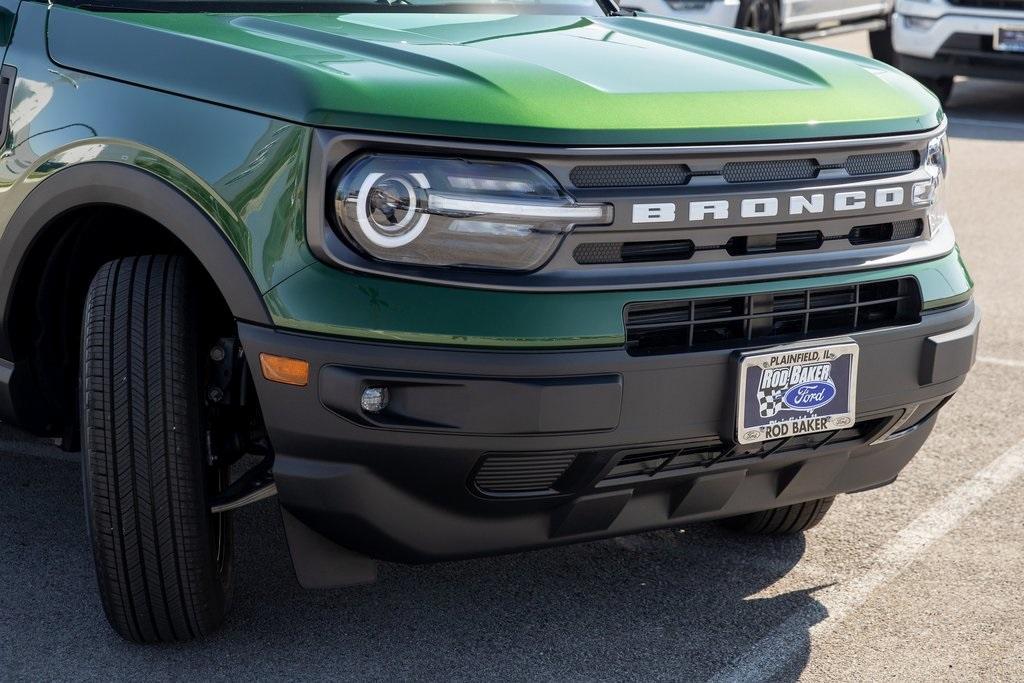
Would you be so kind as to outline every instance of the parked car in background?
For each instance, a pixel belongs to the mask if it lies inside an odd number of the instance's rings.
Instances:
[[[1024,80],[1024,0],[898,0],[893,25],[892,37],[898,65],[933,90],[943,103],[950,97],[955,76],[960,75],[999,79]]]
[[[862,30],[870,31],[872,56],[890,64],[892,59],[890,20],[894,5],[893,0],[629,0],[622,3],[623,8],[658,15],[668,16],[703,23],[741,28],[763,33],[806,39]]]

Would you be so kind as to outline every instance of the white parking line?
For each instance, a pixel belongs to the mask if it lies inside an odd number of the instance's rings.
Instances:
[[[756,643],[747,654],[737,658],[710,680],[715,682],[736,681],[763,681],[771,678],[790,662],[807,641],[802,635],[809,631],[811,638],[819,638],[831,631],[851,613],[865,603],[872,593],[896,577],[911,565],[915,558],[955,528],[971,513],[1024,474],[1024,439],[1008,450],[922,514],[900,532],[876,554],[868,571],[862,575],[829,586],[814,594],[816,602],[792,615],[776,629]],[[828,616],[817,622],[821,606],[827,610]]]
[[[1009,367],[1020,368],[1024,368],[1024,361],[984,356],[977,357],[977,361],[984,363]]]

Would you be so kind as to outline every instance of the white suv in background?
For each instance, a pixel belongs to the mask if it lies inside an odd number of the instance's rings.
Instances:
[[[1024,80],[1024,0],[897,0],[892,26],[892,36],[896,65],[931,88],[944,103],[952,92],[954,75],[1001,79]]]
[[[874,57],[890,63],[892,58],[889,22],[893,9],[893,0],[620,0],[619,3],[624,10],[636,10],[651,14],[722,26],[741,28],[768,34],[783,35],[800,39],[816,38],[841,33],[863,30],[870,31],[871,50]]]
[[[671,17],[701,23],[730,27],[741,27],[738,21],[741,0],[620,0],[619,4],[623,9],[643,12],[651,15]]]

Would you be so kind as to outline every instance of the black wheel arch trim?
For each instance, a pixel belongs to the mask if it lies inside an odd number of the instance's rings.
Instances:
[[[110,205],[137,211],[160,224],[176,237],[207,271],[236,318],[269,326],[272,322],[258,287],[238,253],[211,218],[186,195],[158,176],[148,171],[123,164],[102,161],[77,164],[58,171],[31,190],[15,212],[0,237],[0,358],[14,359],[10,340],[12,295],[22,272],[25,260],[42,232],[56,219],[69,211],[91,205]]]

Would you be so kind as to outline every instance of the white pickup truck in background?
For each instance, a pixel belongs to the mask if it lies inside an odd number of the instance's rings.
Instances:
[[[956,75],[1024,81],[1024,0],[898,0],[892,23],[892,38],[896,65],[917,78],[934,91],[944,103],[949,99]]]
[[[862,30],[869,30],[872,56],[886,62],[892,62],[892,46],[889,28],[893,8],[893,0],[620,0],[623,9],[640,11],[654,15],[665,16],[703,23],[747,29],[763,33],[806,39]]]

